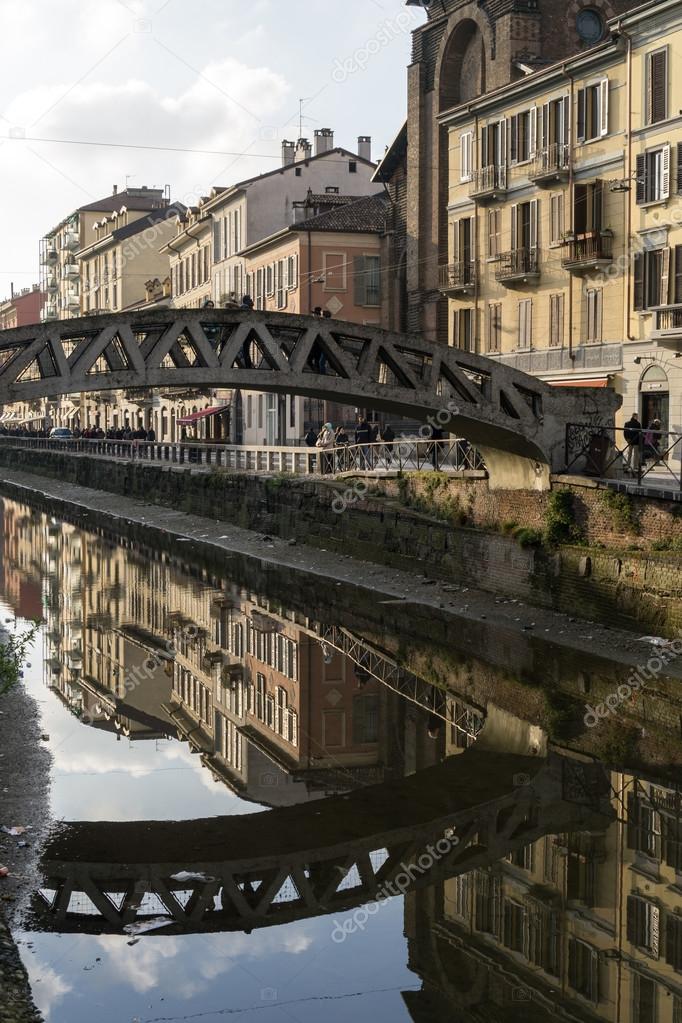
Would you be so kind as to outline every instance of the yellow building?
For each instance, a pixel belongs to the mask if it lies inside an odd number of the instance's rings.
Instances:
[[[664,431],[682,428],[682,372],[675,360],[682,351],[682,208],[678,198],[682,185],[682,84],[672,76],[673,55],[682,38],[682,2],[647,4],[608,23],[603,41],[567,60],[538,70],[518,62],[520,80],[442,113],[438,118],[447,130],[449,158],[448,255],[440,270],[440,290],[449,298],[449,344],[489,355],[558,385],[613,386],[625,397],[619,425],[637,409],[645,426],[659,417]]]

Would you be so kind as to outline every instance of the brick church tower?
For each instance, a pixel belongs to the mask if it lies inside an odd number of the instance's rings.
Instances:
[[[446,131],[437,123],[439,113],[520,79],[531,70],[537,70],[596,45],[608,36],[608,20],[637,7],[642,0],[406,0],[407,5],[425,8],[428,20],[413,33],[413,53],[408,75],[407,329],[447,343],[447,304],[438,291],[438,265],[447,261],[448,156]]]

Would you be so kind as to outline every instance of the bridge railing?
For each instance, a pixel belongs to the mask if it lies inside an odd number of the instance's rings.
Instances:
[[[565,472],[578,472],[601,478],[630,479],[638,485],[665,486],[682,492],[682,434],[668,431],[645,428],[634,429],[605,427],[591,427],[584,424],[568,424],[566,428],[565,457]]]
[[[200,442],[167,442],[132,440],[88,439],[83,438],[60,440],[41,437],[24,437],[7,434],[0,436],[0,444],[79,455],[196,467],[223,469],[232,471],[286,473],[297,475],[336,475],[349,472],[419,471],[425,469],[434,469],[445,472],[486,471],[481,455],[464,439],[434,440],[398,437],[394,441],[343,445],[330,448],[223,445]]]

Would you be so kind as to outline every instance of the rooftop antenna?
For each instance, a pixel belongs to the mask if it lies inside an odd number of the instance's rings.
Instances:
[[[308,102],[311,98],[310,97],[306,98],[299,98],[299,130],[298,137],[299,139],[303,137],[303,120],[315,121],[316,119],[308,116],[304,116],[303,111],[304,103]]]

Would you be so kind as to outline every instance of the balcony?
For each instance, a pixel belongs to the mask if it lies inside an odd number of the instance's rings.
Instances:
[[[653,310],[655,318],[651,338],[661,341],[669,340],[679,343],[682,339],[682,305],[671,305],[669,306],[662,306]]]
[[[453,295],[463,293],[468,293],[474,288],[476,281],[476,272],[475,261],[467,260],[440,266],[439,271],[439,288],[442,293]]]
[[[42,265],[53,266],[58,262],[58,253],[55,247],[48,247],[43,253],[40,261]]]
[[[609,231],[594,230],[567,238],[565,245],[565,253],[562,257],[562,267],[576,274],[585,274],[608,267],[613,262],[613,234]]]
[[[570,150],[568,144],[556,143],[537,151],[529,176],[530,180],[539,185],[548,185],[568,179]]]
[[[479,201],[487,201],[503,196],[507,189],[507,169],[505,165],[490,165],[474,172],[470,185],[469,193],[471,197]]]
[[[533,283],[540,278],[539,259],[539,252],[537,248],[521,248],[500,254],[495,275],[497,281],[507,286],[513,286],[517,284]]]
[[[66,263],[64,266],[64,277],[71,279],[78,278],[80,273],[78,264],[74,263]]]

